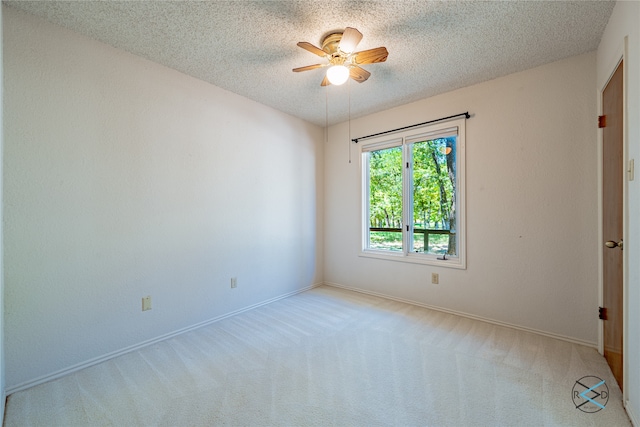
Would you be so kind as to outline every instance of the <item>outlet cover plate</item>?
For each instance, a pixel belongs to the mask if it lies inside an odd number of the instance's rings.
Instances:
[[[142,298],[142,311],[146,311],[151,310],[151,296],[147,296]]]

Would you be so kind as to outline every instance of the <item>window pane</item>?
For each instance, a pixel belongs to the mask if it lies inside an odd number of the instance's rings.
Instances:
[[[461,119],[398,132],[393,139],[378,137],[360,145],[362,173],[362,247],[361,256],[421,264],[427,264],[466,269],[465,244],[465,119]]]
[[[402,147],[394,147],[385,149],[368,152],[369,174],[369,237],[368,248],[402,252]]]
[[[412,143],[412,161],[413,183],[412,189],[413,209],[413,235],[411,251],[421,253],[457,255],[456,224],[456,135]]]

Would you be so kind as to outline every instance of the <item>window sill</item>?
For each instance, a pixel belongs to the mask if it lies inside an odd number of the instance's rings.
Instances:
[[[418,264],[429,265],[447,268],[462,269],[466,269],[466,264],[459,258],[447,258],[447,260],[438,260],[436,256],[429,256],[414,254],[410,254],[406,255],[402,253],[393,254],[395,253],[370,250],[363,250],[359,252],[359,257],[378,259],[390,261]]]

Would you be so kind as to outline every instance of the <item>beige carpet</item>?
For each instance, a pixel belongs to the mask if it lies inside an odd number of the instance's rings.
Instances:
[[[6,410],[5,426],[205,426],[222,425],[415,426],[630,426],[621,403],[621,395],[603,358],[594,349],[380,298],[330,287],[320,287],[242,314],[10,396]],[[605,380],[612,395],[604,410],[590,414],[577,410],[572,400],[572,389],[577,379],[592,374]]]

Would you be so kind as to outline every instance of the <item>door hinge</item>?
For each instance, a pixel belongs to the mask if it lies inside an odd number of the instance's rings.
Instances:
[[[603,307],[599,307],[599,319],[602,320],[607,320],[606,313],[606,309]]]
[[[602,128],[606,127],[606,115],[600,115],[602,116],[598,116],[598,128]]]
[[[409,225],[406,225],[406,230],[408,233],[409,229]]]

